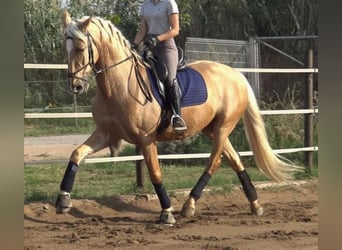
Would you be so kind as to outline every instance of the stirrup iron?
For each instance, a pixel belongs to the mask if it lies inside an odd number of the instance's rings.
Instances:
[[[187,128],[186,124],[182,117],[177,114],[173,114],[171,118],[171,123],[173,127],[173,131],[174,130],[178,132],[182,132],[186,130]],[[179,119],[178,125],[181,125],[179,126],[174,126],[174,121],[175,119]]]

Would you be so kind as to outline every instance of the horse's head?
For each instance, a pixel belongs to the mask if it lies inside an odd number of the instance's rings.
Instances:
[[[71,20],[70,14],[66,11],[63,14],[62,20],[64,28],[64,46],[68,61],[68,82],[70,91],[75,94],[80,94],[87,91],[89,87],[89,83],[88,80],[91,74],[95,64],[98,58],[98,53],[96,48],[93,44],[91,35],[88,31],[88,27],[91,21],[92,17],[85,17],[82,19],[75,21]]]

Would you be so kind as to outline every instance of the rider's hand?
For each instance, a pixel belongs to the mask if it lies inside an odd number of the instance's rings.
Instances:
[[[147,46],[151,49],[152,49],[157,46],[157,45],[159,41],[157,37],[158,36],[149,36],[146,40],[145,38],[144,44]]]
[[[131,45],[131,50],[139,51],[138,50],[138,45],[136,43],[132,42]]]

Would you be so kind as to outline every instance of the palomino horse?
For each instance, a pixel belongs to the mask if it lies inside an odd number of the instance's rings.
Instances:
[[[111,23],[98,17],[84,17],[73,21],[66,10],[63,15],[65,46],[68,62],[68,81],[70,89],[74,94],[80,94],[88,90],[88,77],[95,76],[97,85],[96,94],[92,104],[92,110],[96,129],[84,143],[76,148],[72,153],[61,184],[60,191],[56,201],[56,213],[67,213],[72,207],[70,195],[76,172],[81,161],[90,154],[113,145],[119,145],[121,140],[137,145],[141,150],[148,168],[150,179],[153,184],[161,206],[160,224],[174,224],[175,222],[169,197],[163,185],[162,173],[158,162],[157,141],[167,141],[186,138],[202,132],[212,140],[212,150],[207,167],[192,190],[181,211],[181,216],[193,216],[195,212],[195,204],[209,180],[221,164],[221,154],[225,157],[237,174],[250,205],[252,214],[259,215],[263,214],[263,209],[259,203],[256,191],[238,155],[227,138],[243,115],[246,133],[255,158],[256,163],[259,169],[275,181],[283,181],[291,178],[293,171],[299,168],[288,161],[273,153],[268,141],[263,121],[253,92],[245,77],[238,71],[225,65],[209,61],[197,61],[187,65],[201,74],[206,85],[207,93],[207,99],[203,104],[182,107],[182,115],[188,127],[184,134],[175,134],[170,126],[158,134],[157,130],[161,122],[161,107],[152,95],[146,65],[138,54],[130,49],[130,44],[116,27]]]

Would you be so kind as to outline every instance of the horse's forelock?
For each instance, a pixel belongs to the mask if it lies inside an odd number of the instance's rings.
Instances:
[[[86,41],[86,37],[83,33],[78,27],[78,25],[77,25],[79,21],[77,20],[75,21],[71,21],[65,29],[64,31],[64,35],[65,37],[69,37],[79,39],[85,41]]]
[[[86,41],[86,37],[84,33],[79,27],[81,27],[83,23],[89,19],[91,17],[89,16],[84,16],[78,19],[72,20],[71,20],[69,24],[67,26],[64,31],[64,36],[66,37],[70,37],[80,39],[84,41]]]

